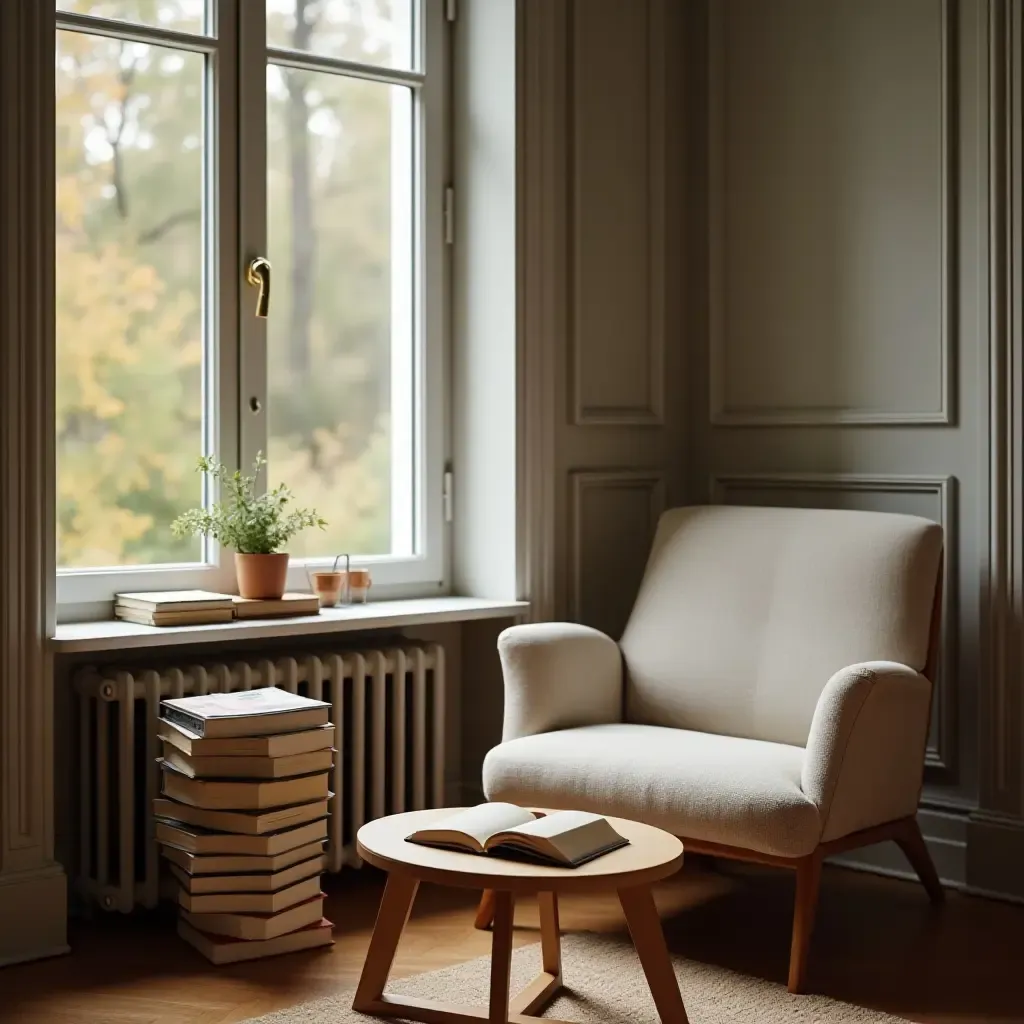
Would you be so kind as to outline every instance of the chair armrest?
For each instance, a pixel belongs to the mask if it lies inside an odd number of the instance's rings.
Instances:
[[[919,802],[930,711],[931,681],[913,669],[893,662],[867,662],[844,667],[828,681],[818,700],[807,743],[801,781],[803,791],[818,807],[823,827],[822,842],[914,814]]]
[[[509,627],[499,635],[498,648],[503,670],[505,690],[503,742],[520,737],[562,728],[622,721],[623,671],[621,654],[616,643],[598,630],[572,623],[538,623]]]

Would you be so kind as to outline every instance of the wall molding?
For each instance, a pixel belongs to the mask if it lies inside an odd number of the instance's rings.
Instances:
[[[559,546],[557,498],[558,370],[567,326],[562,296],[566,285],[566,134],[568,97],[564,58],[569,33],[568,6],[564,3],[518,3],[517,85],[518,123],[517,211],[519,236],[517,276],[518,360],[517,430],[519,507],[518,512],[518,597],[530,600],[531,621],[548,621],[562,614],[558,583]]]
[[[722,104],[725,55],[722,3],[709,4],[709,160],[708,313],[710,423],[716,426],[847,426],[948,425],[955,422],[956,380],[956,347],[958,298],[956,249],[957,187],[957,106],[958,0],[937,0],[941,7],[940,136],[940,250],[941,274],[939,358],[940,362],[940,407],[935,410],[882,410],[848,407],[737,407],[729,405],[726,376],[726,289],[722,232],[724,221],[724,128]]]
[[[935,681],[935,736],[929,737],[925,759],[928,781],[934,783],[949,783],[955,780],[958,766],[959,730],[959,702],[957,698],[957,653],[956,632],[952,627],[958,620],[958,582],[957,555],[959,540],[955,477],[943,475],[904,475],[837,473],[764,473],[726,474],[712,475],[710,490],[712,503],[727,503],[730,490],[793,491],[818,491],[847,493],[934,494],[937,500],[940,523],[944,530],[943,569],[944,587],[941,613],[942,637],[939,662]]]
[[[0,554],[0,792],[0,964],[66,951],[66,880],[54,860],[53,707],[53,667],[46,640],[54,625],[55,574],[54,259],[54,10],[32,0],[8,0],[0,5],[0,152],[18,155],[0,162],[0,290],[4,297],[0,320]]]
[[[647,493],[652,537],[659,517],[667,506],[667,473],[656,469],[602,469],[598,470],[575,470],[570,472],[571,506],[569,525],[569,617],[574,621],[580,620],[583,603],[583,553],[581,547],[583,515],[588,497],[596,492],[618,489],[634,490]]]
[[[988,5],[989,99],[991,129],[988,136],[989,204],[988,212],[990,301],[988,310],[989,368],[989,544],[984,579],[984,613],[988,642],[987,664],[980,674],[980,798],[985,812],[1024,818],[1024,694],[1021,679],[1024,668],[1024,631],[1021,620],[1024,609],[1024,496],[1021,485],[1024,454],[1021,420],[1024,410],[1024,324],[1020,252],[1024,244],[1021,119],[1024,115],[1022,80],[1022,4],[990,0]]]
[[[637,343],[647,345],[649,366],[647,403],[639,406],[623,405],[591,405],[585,401],[585,345],[580,335],[580,309],[583,298],[576,257],[581,245],[578,228],[582,218],[577,203],[576,123],[574,118],[569,126],[569,172],[573,185],[569,261],[572,317],[569,334],[570,371],[568,375],[570,422],[579,427],[624,426],[664,426],[665,408],[666,315],[665,272],[667,253],[666,159],[667,49],[670,36],[666,28],[665,0],[643,0],[642,6],[647,22],[647,110],[648,166],[647,197],[648,331]],[[569,53],[566,69],[571,96],[576,93],[576,25],[580,0],[569,0],[570,12]]]

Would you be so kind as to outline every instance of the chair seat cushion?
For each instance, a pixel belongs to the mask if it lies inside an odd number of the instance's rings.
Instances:
[[[800,788],[803,747],[656,726],[608,724],[562,730],[516,738],[489,751],[482,772],[487,799],[532,806],[584,810],[631,819],[660,827],[679,836],[786,857],[800,857],[813,851],[822,833],[817,809]]]

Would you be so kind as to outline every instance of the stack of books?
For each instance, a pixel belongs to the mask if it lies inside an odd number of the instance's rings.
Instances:
[[[139,624],[157,626],[176,626],[231,622],[235,614],[232,596],[198,590],[178,591],[116,594],[114,613],[116,618]]]
[[[329,774],[333,761],[334,726],[328,721],[329,705],[272,688],[163,700],[160,720],[162,792],[155,802],[156,837],[175,884],[179,935],[215,963],[230,963],[332,944],[332,923],[324,917],[321,877],[325,867]]]
[[[116,595],[114,613],[116,618],[143,625],[158,626],[178,626],[223,623],[234,619],[245,620],[319,614],[319,603],[316,594],[286,593],[277,599],[253,599],[198,590],[126,593]]]

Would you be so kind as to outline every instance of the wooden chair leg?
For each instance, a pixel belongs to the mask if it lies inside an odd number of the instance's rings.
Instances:
[[[907,858],[919,878],[932,902],[936,904],[944,902],[945,892],[940,880],[916,818],[907,818],[896,836],[895,840]]]
[[[820,885],[822,858],[820,852],[816,851],[798,862],[796,870],[796,891],[788,982],[788,990],[795,994],[803,992],[806,984],[807,962],[817,906]]]
[[[493,923],[496,905],[496,899],[494,891],[490,890],[484,890],[481,897],[474,923],[474,927],[479,930],[486,930],[490,928]]]

